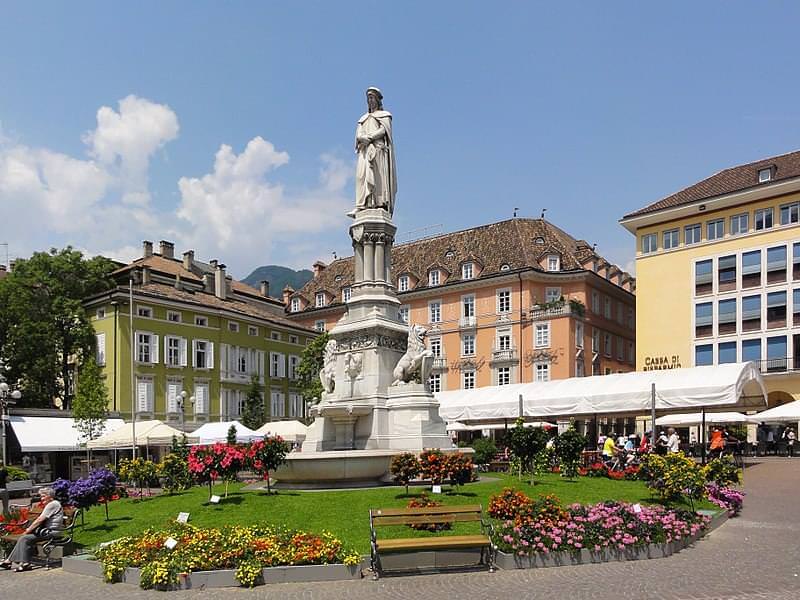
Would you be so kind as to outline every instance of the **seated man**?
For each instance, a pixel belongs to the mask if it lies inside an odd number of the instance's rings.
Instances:
[[[30,561],[36,543],[53,537],[53,533],[64,528],[64,514],[63,509],[59,501],[55,500],[53,489],[45,487],[40,490],[40,495],[45,506],[40,514],[26,529],[24,533],[17,542],[6,560],[0,563],[0,568],[9,569],[16,563],[14,570],[18,572],[27,571],[32,568]]]
[[[614,435],[612,434],[607,437],[604,443],[602,451],[602,456],[604,461],[607,462],[613,460],[614,456],[618,454],[622,450],[616,444]]]

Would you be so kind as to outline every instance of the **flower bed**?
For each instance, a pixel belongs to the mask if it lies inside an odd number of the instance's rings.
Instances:
[[[182,579],[194,572],[205,572],[226,569],[235,569],[234,579],[241,585],[250,587],[266,581],[264,568],[300,565],[335,565],[353,567],[361,563],[361,555],[345,546],[332,535],[326,532],[318,534],[256,526],[234,526],[219,528],[198,528],[191,525],[174,523],[164,529],[149,529],[137,536],[121,538],[98,550],[95,555],[101,564],[104,579],[109,582],[130,580],[130,568],[140,568],[137,574],[140,587],[167,589],[182,587]],[[178,542],[172,550],[165,545],[169,537]]]

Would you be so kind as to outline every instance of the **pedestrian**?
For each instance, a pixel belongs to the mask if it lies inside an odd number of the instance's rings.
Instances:
[[[24,533],[18,540],[12,550],[4,561],[0,563],[0,568],[9,569],[15,564],[14,572],[30,571],[32,567],[30,562],[36,542],[52,538],[56,532],[64,528],[64,513],[60,502],[54,498],[54,492],[52,488],[46,487],[39,491],[44,507],[41,514],[25,529]]]
[[[7,515],[9,511],[9,493],[7,489],[8,471],[3,461],[0,459],[0,501],[2,501],[2,514]]]
[[[669,428],[668,431],[669,436],[666,445],[668,453],[673,454],[679,452],[680,448],[680,438],[674,428]]]
[[[647,453],[651,451],[650,438],[652,434],[652,431],[646,431],[641,440],[638,450],[639,454],[642,455]]]
[[[787,428],[788,432],[786,433],[787,443],[787,457],[793,458],[794,454],[794,447],[796,440],[796,434],[792,428]]]
[[[665,455],[667,452],[667,445],[668,439],[666,434],[662,431],[661,431],[656,441],[655,452],[659,455]]]

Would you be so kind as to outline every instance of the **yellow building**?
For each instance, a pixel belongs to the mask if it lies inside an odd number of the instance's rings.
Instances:
[[[639,370],[685,367],[741,361],[756,361],[765,377],[771,406],[800,397],[800,151],[726,169],[700,182],[625,216],[620,223],[637,237],[636,365]]]

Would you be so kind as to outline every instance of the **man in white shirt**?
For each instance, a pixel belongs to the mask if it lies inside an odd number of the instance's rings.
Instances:
[[[669,428],[668,433],[669,435],[667,441],[667,452],[671,454],[679,452],[680,442],[680,438],[676,432],[674,428]]]

